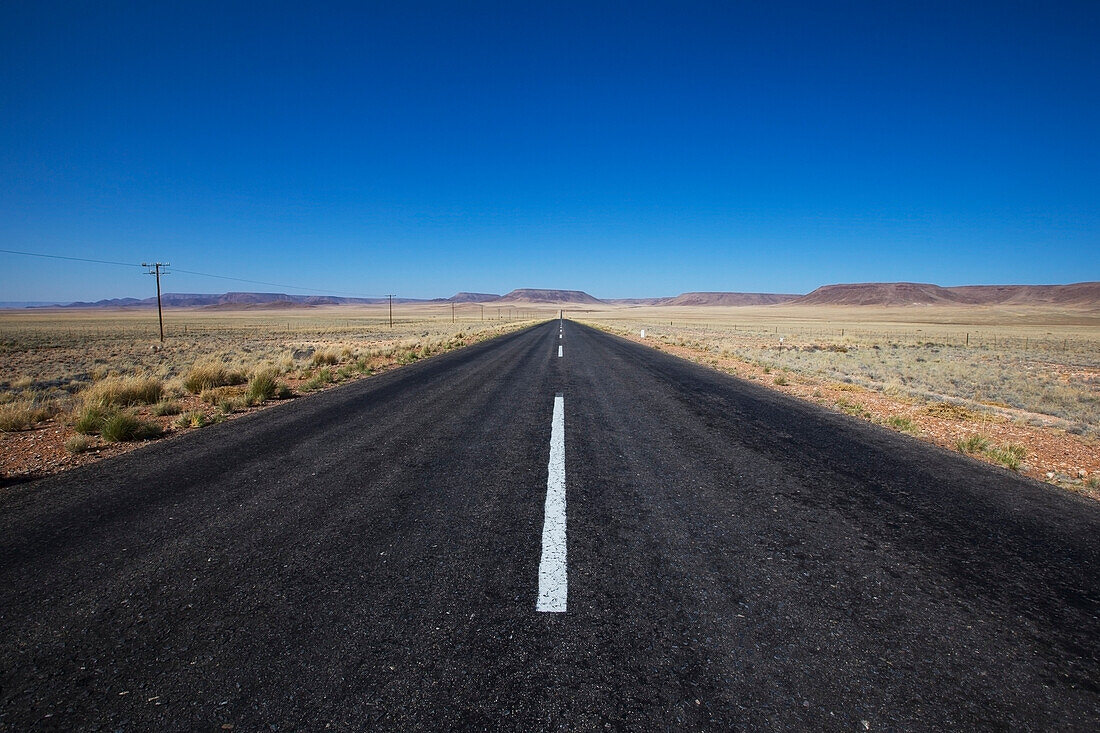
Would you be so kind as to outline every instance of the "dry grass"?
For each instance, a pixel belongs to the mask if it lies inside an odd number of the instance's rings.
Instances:
[[[581,318],[611,330],[637,334],[644,328],[650,343],[684,346],[700,352],[736,358],[787,375],[808,375],[879,391],[902,400],[928,403],[929,414],[970,421],[982,414],[1011,414],[1022,419],[1042,421],[1076,433],[1100,435],[1100,313],[1036,308],[1006,311],[989,308],[815,308],[780,307],[624,309],[591,312]]]
[[[191,368],[183,379],[182,383],[185,389],[192,393],[200,393],[218,387],[242,384],[248,379],[243,372],[230,370],[222,364],[211,362],[196,364]]]
[[[44,405],[33,400],[24,400],[0,405],[0,432],[10,432],[26,430],[52,417],[55,410],[51,405]]]
[[[93,384],[81,393],[85,405],[104,409],[155,403],[159,402],[164,392],[164,386],[159,379],[148,377],[109,377]]]

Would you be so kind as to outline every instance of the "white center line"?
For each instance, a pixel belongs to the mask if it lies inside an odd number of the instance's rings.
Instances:
[[[562,351],[562,347],[563,346],[559,345],[558,350],[558,357],[562,357],[563,355]]]
[[[544,524],[542,539],[542,552],[539,567],[538,592],[536,610],[542,612],[566,612],[567,594],[566,527],[565,458],[564,429],[564,399],[562,394],[556,394],[554,402]]]

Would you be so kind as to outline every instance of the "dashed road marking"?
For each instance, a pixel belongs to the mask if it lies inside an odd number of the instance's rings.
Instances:
[[[562,357],[563,355],[562,347],[563,346],[559,345],[558,350],[558,357]]]
[[[538,589],[536,612],[566,612],[567,594],[566,513],[564,421],[564,397],[560,393],[555,396],[553,411],[550,453],[542,539],[542,552],[539,566]]]

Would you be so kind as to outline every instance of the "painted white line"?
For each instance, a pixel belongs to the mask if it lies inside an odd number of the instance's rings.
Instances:
[[[559,339],[563,338],[562,337],[562,335],[560,332],[559,334]]]
[[[540,612],[566,612],[567,595],[566,512],[564,422],[564,399],[562,394],[556,394],[553,410],[551,440],[541,558],[539,566],[538,591],[536,610]]]
[[[563,355],[562,351],[562,347],[563,346],[559,345],[558,350],[558,357],[562,357]]]

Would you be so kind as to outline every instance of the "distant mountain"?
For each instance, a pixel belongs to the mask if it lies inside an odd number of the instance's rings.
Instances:
[[[995,285],[942,287],[934,284],[897,282],[838,284],[823,286],[806,295],[727,292],[687,292],[675,297],[598,299],[583,291],[542,289],[517,289],[503,296],[485,293],[460,292],[449,298],[424,299],[394,298],[394,304],[448,303],[653,306],[716,306],[801,305],[876,306],[955,305],[1054,306],[1100,308],[1100,282],[1086,282],[1064,285]],[[385,304],[388,299],[273,293],[229,292],[221,294],[166,293],[162,297],[164,305],[171,308],[197,308],[261,310],[319,306]],[[53,303],[0,303],[0,308],[151,308],[156,306],[156,297],[144,298],[117,298],[60,305]]]
[[[754,293],[732,292],[686,292],[674,298],[664,300],[662,305],[683,306],[733,306],[770,305],[793,301],[802,296],[790,294]]]
[[[293,295],[273,293],[229,292],[221,294],[204,294],[166,293],[162,295],[162,303],[167,307],[214,307],[228,309],[238,306],[255,309],[264,307],[281,308],[296,306],[311,306],[357,304],[375,304],[388,302],[386,298],[357,298],[333,296],[305,295]],[[126,298],[107,299],[93,302],[75,302],[60,307],[68,308],[131,308],[156,307],[157,300],[154,296],[146,299]],[[417,299],[395,298],[393,303],[404,303],[425,302]]]
[[[868,283],[842,284],[823,286],[806,295],[791,301],[791,305],[863,305],[886,306],[921,305],[1041,305],[1100,306],[1100,282],[1089,282],[1066,285],[1024,285],[944,287],[932,284],[899,282],[895,283]]]
[[[536,303],[559,304],[584,304],[603,305],[604,302],[582,291],[566,290],[534,289],[517,289],[503,296],[496,303]]]
[[[652,306],[663,305],[673,299],[670,297],[653,297],[649,298],[625,298],[603,299],[604,303],[616,305],[639,306]]]
[[[61,304],[55,301],[0,301],[0,309],[21,309],[47,307],[55,307]]]
[[[466,292],[460,292],[445,300],[457,303],[480,303],[497,301],[502,297],[498,294],[493,294]]]

